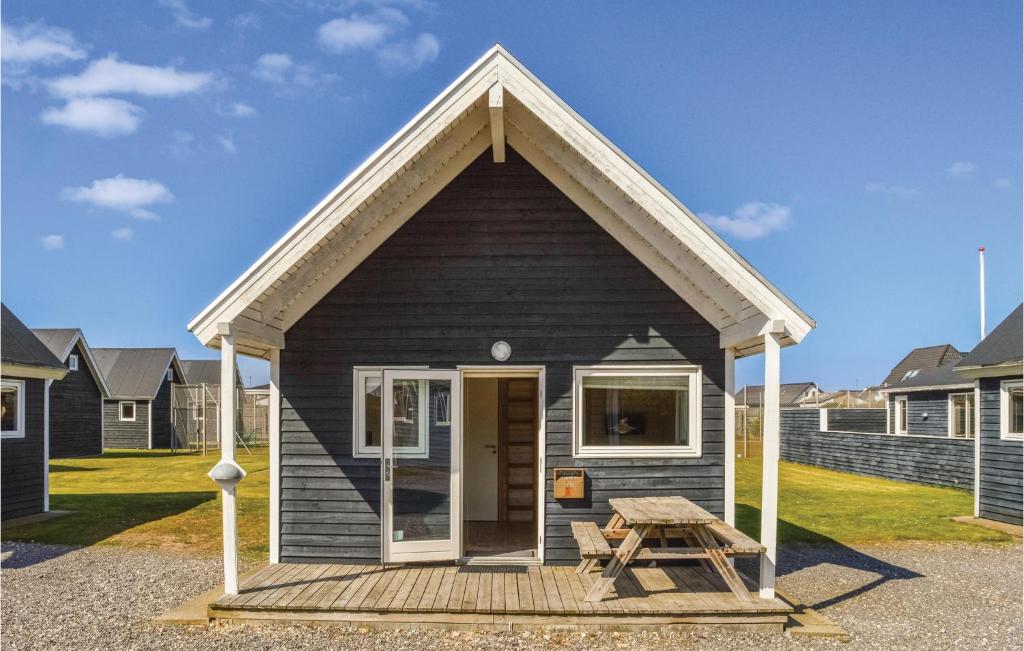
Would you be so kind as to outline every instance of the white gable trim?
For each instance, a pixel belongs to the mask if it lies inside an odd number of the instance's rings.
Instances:
[[[85,354],[90,373],[99,386],[103,398],[105,399],[110,397],[109,389],[89,346],[81,330],[76,330],[75,334],[60,357],[61,361],[66,363],[76,344],[82,342],[82,349]]]
[[[234,283],[188,325],[204,345],[218,346],[218,324],[245,318],[278,335],[251,341],[240,352],[268,358],[270,349],[283,347],[282,334],[491,144],[499,129],[512,146],[722,333],[722,347],[736,347],[738,356],[757,351],[766,332],[778,332],[784,343],[799,343],[815,323],[761,276],[676,199],[550,91],[501,47],[496,45],[343,182]],[[499,88],[501,101],[494,101]]]

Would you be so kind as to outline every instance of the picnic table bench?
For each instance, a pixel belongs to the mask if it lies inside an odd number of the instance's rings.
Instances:
[[[611,588],[616,579],[631,561],[699,560],[707,570],[717,572],[740,601],[749,602],[753,598],[727,557],[764,554],[765,548],[759,543],[685,498],[674,496],[670,497],[620,498],[608,500],[614,514],[603,529],[593,522],[571,522],[571,529],[580,549],[581,561],[577,573],[588,573],[600,560],[608,560],[607,565],[586,596],[588,602],[600,601]],[[682,540],[686,547],[668,547],[668,539]],[[660,544],[656,547],[644,547],[644,541],[656,537]],[[616,549],[608,543],[613,540],[622,540]]]

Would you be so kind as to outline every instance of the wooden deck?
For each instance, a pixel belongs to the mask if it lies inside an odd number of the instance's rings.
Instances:
[[[223,597],[209,605],[209,616],[215,619],[321,621],[397,625],[488,626],[508,630],[514,625],[575,628],[591,626],[621,628],[670,625],[723,624],[781,628],[791,608],[777,599],[740,602],[718,576],[697,566],[629,567],[616,581],[607,598],[592,604],[583,599],[599,572],[579,576],[571,566],[404,566],[280,564],[266,567],[243,582],[239,595]]]

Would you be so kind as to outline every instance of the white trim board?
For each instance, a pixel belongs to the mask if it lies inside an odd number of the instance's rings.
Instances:
[[[218,323],[253,322],[264,334],[247,342],[244,353],[267,358],[269,349],[283,345],[283,333],[465,167],[492,144],[490,98],[497,83],[502,90],[501,125],[507,142],[557,185],[577,188],[572,199],[722,332],[730,334],[722,347],[736,347],[738,358],[761,350],[764,334],[779,334],[783,345],[797,344],[816,324],[710,230],[704,223],[555,95],[500,46],[493,47],[332,192],[188,325],[204,346],[219,346]]]

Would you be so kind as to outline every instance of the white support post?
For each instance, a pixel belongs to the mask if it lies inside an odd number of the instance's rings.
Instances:
[[[237,363],[234,336],[229,334],[221,334],[221,401],[220,422],[222,435],[221,440],[221,462],[235,463],[235,434],[237,401],[234,389]],[[237,518],[236,485],[222,487],[225,594],[238,594],[237,537]]]
[[[43,493],[43,512],[49,512],[50,508],[50,486],[49,469],[50,447],[50,390],[53,380],[45,378],[44,383],[43,447],[44,451],[43,456],[43,476],[44,480]]]
[[[724,469],[724,521],[731,526],[735,526],[735,468],[736,464],[735,391],[735,348],[726,348],[724,352],[725,356],[724,389],[725,393],[724,400],[725,407],[724,422],[725,448]]]
[[[819,408],[819,431],[824,432],[829,431],[828,424],[828,408]]]
[[[780,358],[781,348],[778,334],[764,334],[764,383],[763,406],[762,472],[761,542],[767,551],[761,556],[759,590],[761,598],[772,599],[775,595],[775,580],[777,553],[778,481],[780,442]]]
[[[269,500],[270,511],[269,556],[269,563],[274,564],[280,563],[280,384],[280,350],[271,348],[270,355],[269,411],[270,475]]]
[[[974,465],[973,498],[973,510],[975,519],[980,517],[980,498],[981,476],[981,419],[980,414],[981,396],[980,379],[975,380],[974,395]]]

